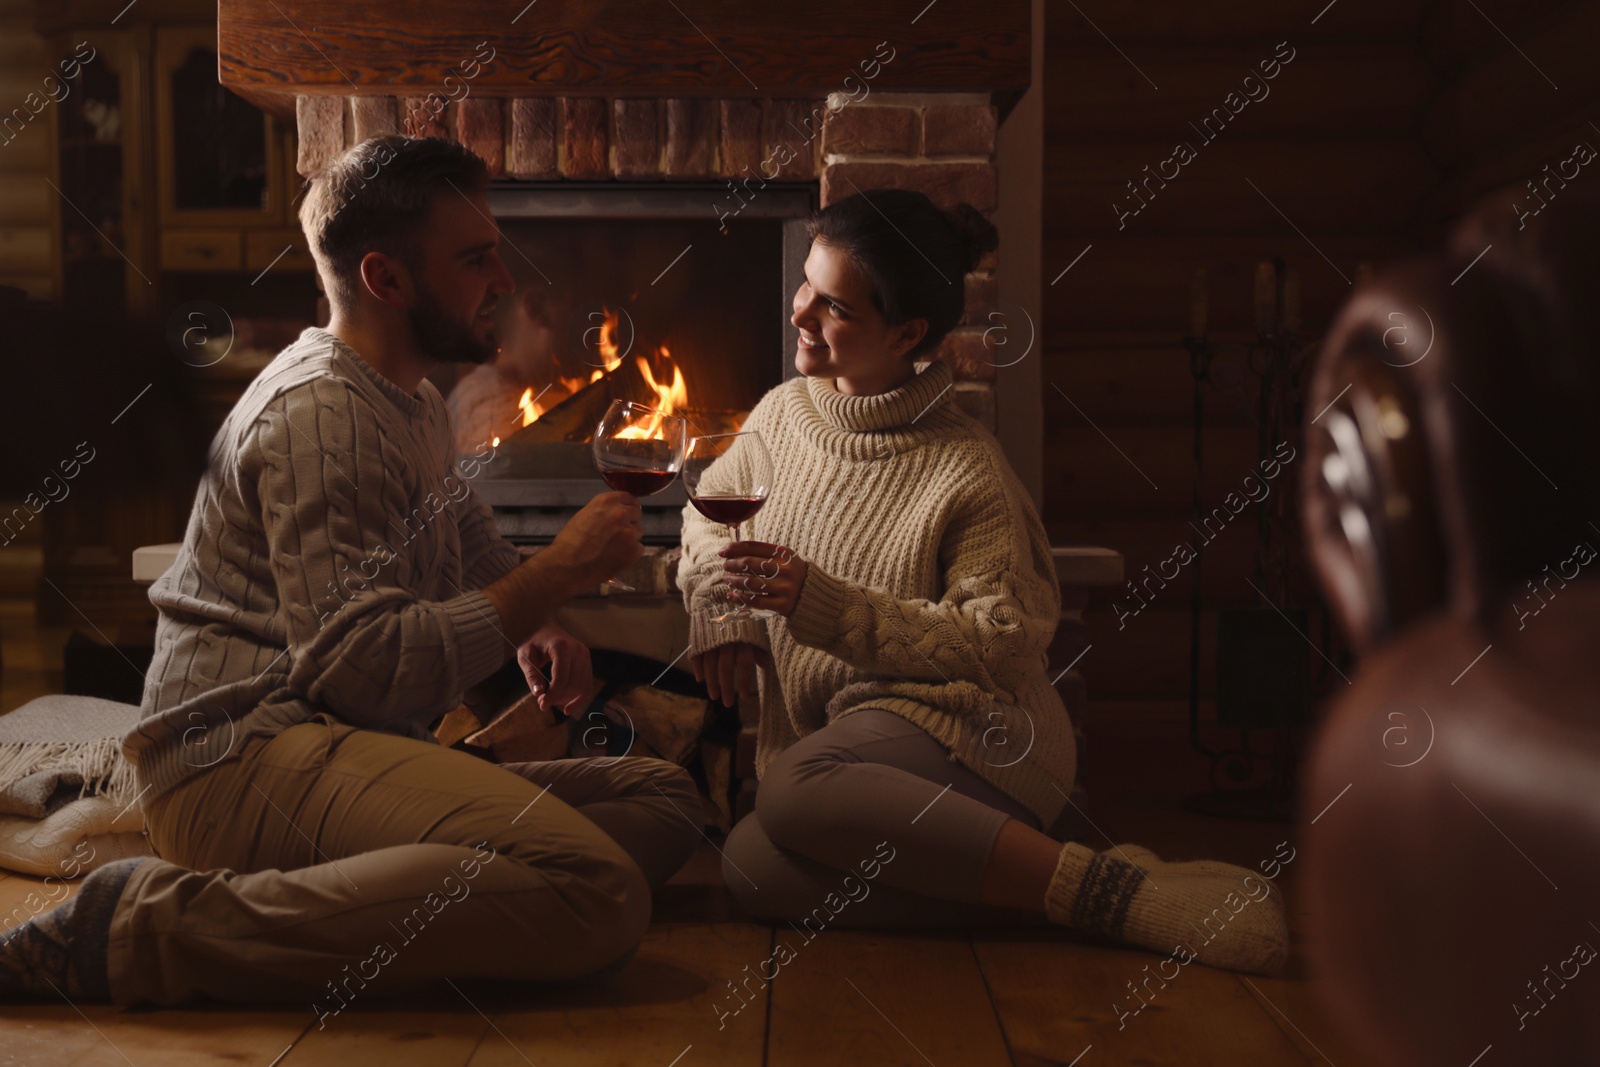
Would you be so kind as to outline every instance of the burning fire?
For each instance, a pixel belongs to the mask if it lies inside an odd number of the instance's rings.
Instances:
[[[654,438],[660,431],[661,423],[666,415],[674,414],[688,407],[688,398],[684,377],[681,370],[672,359],[667,346],[663,345],[657,350],[664,374],[671,372],[666,382],[657,377],[651,362],[642,356],[636,357],[641,376],[657,395],[655,406],[657,414],[645,423],[630,427],[618,434],[619,438]]]
[[[605,307],[603,322],[599,328],[596,348],[603,365],[586,376],[560,376],[536,395],[531,387],[526,388],[518,403],[517,428],[529,426],[558,404],[622,366],[623,360],[616,339],[620,316],[617,311]],[[652,357],[635,356],[642,381],[657,395],[652,405],[664,415],[680,413],[688,408],[688,395],[683,373],[673,360],[667,345],[661,345]],[[625,436],[636,438],[652,438],[659,433],[661,418],[630,428]]]
[[[616,331],[618,323],[618,313],[607,307],[604,311],[604,318],[600,328],[597,349],[603,362],[603,369],[595,370],[589,379],[591,383],[600,380],[604,375],[620,365],[621,360],[615,340]]]

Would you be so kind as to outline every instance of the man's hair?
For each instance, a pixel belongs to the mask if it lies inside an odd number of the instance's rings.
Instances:
[[[358,265],[368,252],[376,251],[415,263],[416,235],[426,219],[433,196],[440,192],[467,194],[484,190],[491,179],[485,161],[461,145],[442,139],[387,135],[373,138],[351,148],[310,178],[298,215],[331,303],[337,309],[353,309],[361,283]]]

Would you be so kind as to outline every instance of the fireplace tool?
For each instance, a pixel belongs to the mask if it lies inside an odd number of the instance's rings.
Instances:
[[[1325,606],[1305,607],[1296,578],[1298,555],[1289,548],[1298,542],[1295,463],[1302,449],[1303,381],[1311,350],[1296,337],[1300,321],[1298,278],[1281,257],[1258,265],[1255,280],[1256,339],[1248,343],[1214,342],[1207,338],[1208,289],[1205,270],[1196,272],[1191,290],[1191,333],[1184,338],[1193,376],[1193,524],[1199,543],[1195,545],[1191,599],[1189,722],[1191,746],[1211,760],[1211,790],[1186,799],[1188,809],[1222,817],[1277,821],[1292,818],[1297,732],[1310,721],[1312,648],[1321,652],[1320,663],[1332,668],[1326,647],[1329,620]],[[1207,512],[1203,492],[1206,389],[1238,393],[1248,376],[1255,377],[1256,466],[1251,473],[1270,489],[1255,507],[1255,542],[1250,583],[1256,606],[1218,610],[1217,663],[1217,725],[1237,735],[1237,743],[1213,748],[1201,735],[1199,714],[1202,574],[1208,533],[1219,508]],[[1231,383],[1223,369],[1229,356],[1244,367]],[[1323,647],[1313,644],[1308,620],[1316,613]],[[1266,733],[1270,741],[1265,751],[1257,751],[1252,735]],[[1327,683],[1329,671],[1323,668],[1315,682],[1319,690]],[[1248,503],[1238,516],[1248,522]]]

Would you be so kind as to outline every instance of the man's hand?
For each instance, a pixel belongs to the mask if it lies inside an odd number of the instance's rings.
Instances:
[[[720,700],[726,707],[733,707],[740,696],[754,701],[757,691],[756,685],[758,668],[773,669],[773,662],[769,651],[742,641],[715,647],[690,659],[696,680],[704,682],[712,701]]]
[[[567,523],[545,551],[554,552],[585,578],[585,586],[593,585],[612,577],[643,556],[642,533],[642,512],[638,498],[624,492],[608,492],[596,496]]]
[[[737,541],[726,546],[718,552],[724,559],[724,579],[728,586],[730,599],[734,602],[771,610],[788,617],[796,609],[808,572],[808,565],[793,550],[781,545],[752,541]]]
[[[537,631],[518,648],[518,661],[527,679],[531,692],[537,696],[540,709],[549,712],[559,711],[568,715],[582,711],[581,707],[573,708],[587,697],[593,686],[593,673],[589,649],[552,620]]]

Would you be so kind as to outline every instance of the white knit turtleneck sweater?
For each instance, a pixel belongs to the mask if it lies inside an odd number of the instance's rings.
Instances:
[[[744,538],[786,545],[807,561],[810,573],[791,617],[715,624],[709,620],[727,607],[717,551],[732,539],[729,530],[686,507],[679,581],[691,616],[692,652],[742,640],[771,650],[777,678],[762,673],[757,775],[787,746],[844,714],[870,707],[900,713],[945,745],[958,760],[1038,815],[1042,826],[1052,826],[1073,784],[1075,753],[1071,723],[1046,671],[1046,649],[1057,625],[1060,599],[1048,539],[1036,512],[992,435],[953,404],[949,367],[937,362],[898,389],[876,396],[845,396],[827,379],[795,378],[765,395],[744,427],[761,433],[776,473],[768,502],[742,529]]]

